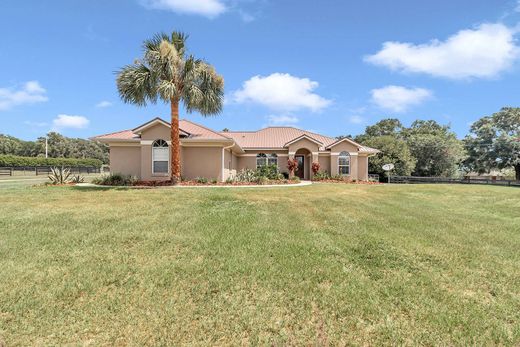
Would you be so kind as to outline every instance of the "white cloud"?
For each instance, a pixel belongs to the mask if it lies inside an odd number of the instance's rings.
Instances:
[[[227,8],[221,0],[141,0],[141,4],[146,7],[151,9],[166,10],[182,14],[195,14],[204,16],[209,18],[213,18],[225,12]]]
[[[53,121],[53,130],[60,130],[66,128],[81,129],[85,128],[89,125],[90,121],[84,116],[71,115],[59,114]]]
[[[270,115],[267,117],[268,121],[268,125],[273,126],[293,125],[297,123],[298,123],[299,119],[298,118],[294,116],[284,115]]]
[[[112,102],[108,101],[102,101],[98,103],[97,102],[96,107],[100,108],[104,108],[109,107],[113,105]]]
[[[365,122],[364,118],[358,115],[353,115],[348,118],[348,121],[353,124],[363,124]]]
[[[365,61],[377,65],[384,66],[397,71],[429,74],[433,76],[455,79],[476,78],[492,78],[511,67],[515,60],[519,57],[520,49],[515,43],[515,35],[518,31],[501,24],[483,24],[474,29],[462,30],[451,36],[445,41],[433,40],[428,43],[416,45],[411,43],[391,42],[385,42],[382,49],[375,54],[365,57]]]
[[[30,81],[25,83],[22,87],[18,89],[12,88],[0,88],[0,111],[11,109],[12,107],[20,105],[29,104],[47,101],[46,90],[40,85],[38,81]]]
[[[289,111],[293,111],[301,109],[308,109],[312,111],[319,111],[328,106],[332,102],[312,92],[318,87],[319,83],[306,78],[299,78],[286,73],[274,73],[268,76],[255,76],[243,83],[242,89],[235,91],[232,96],[233,100],[238,103],[251,102],[258,103],[274,110]]]
[[[405,112],[411,107],[419,104],[432,97],[432,92],[429,90],[421,88],[408,88],[400,86],[389,85],[382,88],[371,90],[372,102],[381,108],[395,112]]]

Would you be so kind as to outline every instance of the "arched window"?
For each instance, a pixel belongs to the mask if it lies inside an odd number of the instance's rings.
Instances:
[[[256,157],[256,167],[259,168],[259,167],[267,165],[267,158],[266,154],[262,153],[258,153]]]
[[[167,174],[169,171],[169,147],[166,141],[162,140],[163,139],[158,139],[153,142],[152,147],[152,174]]]
[[[275,155],[274,153],[268,155],[268,159],[267,164],[270,165],[277,165],[278,158],[276,153]]]
[[[338,161],[338,170],[340,175],[349,175],[350,173],[350,155],[348,152],[344,151],[339,154]]]

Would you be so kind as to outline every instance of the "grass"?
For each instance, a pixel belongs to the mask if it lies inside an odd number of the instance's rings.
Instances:
[[[142,190],[8,186],[1,191],[0,220],[0,337],[8,346],[51,345],[375,345],[520,345],[520,189],[498,187],[446,185],[393,185],[377,186],[317,184],[298,188],[226,189],[166,189]]]

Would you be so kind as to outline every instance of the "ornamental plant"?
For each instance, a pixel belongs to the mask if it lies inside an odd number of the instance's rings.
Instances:
[[[313,174],[314,175],[315,175],[319,172],[320,168],[320,166],[319,162],[313,162],[311,167]]]
[[[288,161],[287,167],[291,175],[295,175],[294,174],[298,169],[298,163],[296,159],[294,158],[289,158]]]

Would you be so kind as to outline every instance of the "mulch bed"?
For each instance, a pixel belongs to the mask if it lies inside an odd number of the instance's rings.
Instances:
[[[274,185],[295,184],[300,182],[285,180],[271,180],[261,184],[254,182],[238,182],[228,183],[224,182],[210,183],[212,182],[205,183],[201,183],[194,181],[182,181],[177,185],[184,186],[242,186],[265,185]],[[151,187],[162,186],[171,186],[174,184],[169,180],[165,181],[139,181],[134,184],[134,186],[147,186]]]

